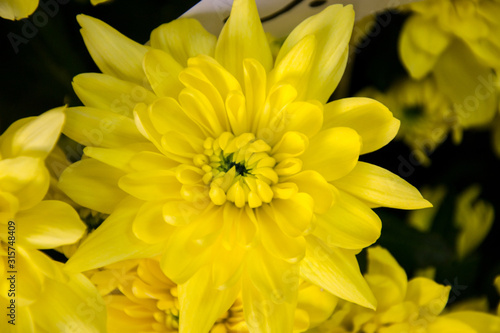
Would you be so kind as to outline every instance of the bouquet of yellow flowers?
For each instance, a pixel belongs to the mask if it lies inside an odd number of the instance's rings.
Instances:
[[[1,29],[6,29],[5,70],[1,102],[0,171],[0,281],[1,332],[185,332],[472,333],[500,333],[500,268],[499,247],[500,228],[494,222],[499,201],[494,176],[500,165],[500,128],[497,71],[500,67],[500,5],[496,0],[427,0],[390,3],[363,1],[201,1],[198,5],[176,2],[39,1],[11,0],[0,3]]]

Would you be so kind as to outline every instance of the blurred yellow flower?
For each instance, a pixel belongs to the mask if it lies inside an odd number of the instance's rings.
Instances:
[[[412,3],[407,6],[412,12],[402,29],[399,42],[399,51],[401,60],[411,77],[418,80],[430,75],[435,78],[438,90],[450,99],[455,113],[460,116],[461,125],[466,128],[488,126],[498,110],[498,80],[496,72],[500,67],[500,22],[497,18],[500,11],[500,2],[493,0],[425,0]]]
[[[444,286],[424,277],[417,277],[408,281],[406,273],[387,250],[380,247],[373,247],[368,249],[368,271],[365,276],[378,301],[378,306],[376,311],[364,308],[351,303],[345,302],[336,309],[332,317],[317,329],[310,332],[348,333],[365,332],[376,333],[441,333],[445,332],[468,333],[491,333],[500,331],[500,318],[486,313],[474,311],[459,311],[441,314],[447,303],[450,290],[450,286]]]
[[[469,187],[460,194],[457,199],[454,220],[455,225],[459,230],[456,243],[456,247],[458,258],[462,259],[478,247],[490,230],[494,220],[494,208],[492,204],[484,200],[478,199],[481,191],[480,186],[476,184]]]
[[[423,80],[417,81],[410,79],[401,80],[392,85],[387,92],[383,93],[371,87],[361,91],[356,95],[370,97],[378,100],[387,106],[401,122],[401,127],[396,137],[405,142],[413,151],[414,158],[423,165],[429,165],[430,161],[429,157],[446,138],[451,131],[455,143],[460,142],[462,137],[460,121],[460,115],[456,114],[452,108],[450,100],[438,90],[435,81],[431,77]]]
[[[369,207],[382,206],[415,210],[430,206],[417,190],[399,177],[377,166],[358,161],[359,155],[374,151],[387,144],[396,134],[400,123],[383,104],[364,98],[351,98],[325,104],[338,83],[345,67],[354,14],[351,6],[334,5],[301,23],[286,39],[274,61],[253,0],[236,0],[231,15],[218,38],[208,33],[195,19],[178,19],[152,31],[150,47],[135,43],[101,21],[84,15],[78,17],[84,39],[91,55],[104,74],[82,74],[74,78],[75,91],[86,106],[68,109],[64,134],[86,146],[84,158],[67,169],[60,178],[60,188],[78,204],[111,215],[101,226],[86,239],[68,262],[68,268],[81,271],[104,266],[122,260],[161,255],[161,267],[166,276],[177,284],[180,303],[180,331],[207,331],[241,293],[246,318],[252,330],[292,332],[300,277],[312,282],[337,296],[374,309],[376,301],[359,271],[355,254],[380,236],[381,220]]]
[[[400,38],[400,52],[403,63],[414,78],[421,79],[431,71],[438,61],[440,57],[451,44],[457,40],[466,45],[482,65],[492,68],[499,68],[500,50],[500,22],[498,18],[500,11],[500,2],[496,0],[426,0],[417,1],[406,6],[413,13],[404,25]]]
[[[38,250],[49,249],[76,242],[84,233],[85,226],[71,206],[63,202],[55,200],[42,200],[47,192],[50,180],[49,172],[43,162],[54,146],[61,132],[65,118],[63,107],[46,112],[38,117],[24,118],[12,124],[0,138],[0,306],[4,309],[8,309],[12,315],[10,324],[5,318],[0,323],[0,332],[64,331],[70,329],[89,332],[101,332],[105,321],[105,313],[102,301],[91,283],[81,274],[67,274],[62,270],[63,265],[54,261]],[[91,318],[76,311],[78,307],[86,308],[88,300],[92,300],[97,308],[91,309]]]
[[[409,225],[418,230],[422,232],[426,232],[430,230],[432,226],[432,223],[440,207],[442,202],[446,195],[447,191],[445,185],[440,185],[432,188],[427,186],[423,187],[420,191],[424,197],[426,197],[434,206],[429,208],[410,212],[408,215],[408,221]]]

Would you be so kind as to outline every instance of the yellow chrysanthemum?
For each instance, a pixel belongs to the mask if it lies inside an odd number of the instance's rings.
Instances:
[[[88,272],[87,274],[103,296],[108,309],[108,332],[137,332],[141,331],[162,332],[179,332],[179,302],[177,285],[165,276],[157,259],[135,259],[121,262]],[[336,297],[314,285],[307,282],[300,283],[297,308],[295,312],[294,332],[302,332],[309,328],[317,326],[331,315],[337,303]],[[250,332],[244,317],[242,300],[239,296],[228,310],[217,319],[210,332],[215,333],[223,333]],[[211,306],[208,301],[206,307]]]
[[[430,163],[430,156],[434,151],[447,137],[451,131],[453,135],[453,138],[456,143],[460,142],[462,134],[461,127],[460,115],[455,112],[451,106],[451,101],[437,89],[436,83],[433,79],[429,78],[421,81],[416,81],[409,79],[402,80],[396,83],[385,93],[380,92],[372,88],[365,89],[358,93],[358,96],[365,96],[377,99],[387,106],[401,122],[401,127],[398,133],[397,137],[405,142],[413,151],[414,158],[420,163],[426,165]]]
[[[451,287],[441,285],[429,279],[422,277],[417,277],[408,281],[406,273],[387,250],[380,247],[368,248],[368,271],[365,276],[378,301],[378,306],[376,311],[364,308],[354,304],[346,302],[336,310],[331,318],[317,329],[310,332],[363,333],[441,333],[445,332],[464,333],[487,333],[500,332],[500,318],[487,313],[472,311],[458,311],[441,314],[447,303]]]
[[[11,20],[20,20],[26,18],[32,14],[33,14],[39,5],[39,0],[0,0],[0,17]],[[96,5],[110,1],[111,0],[90,0],[92,5]],[[49,6],[59,6],[58,2],[49,3],[45,6],[52,8]],[[45,9],[43,1],[41,6],[43,10],[47,10]]]
[[[92,284],[81,274],[67,274],[62,270],[63,265],[54,261],[38,250],[49,249],[77,241],[85,231],[85,226],[71,206],[63,202],[55,200],[42,200],[47,192],[50,180],[49,172],[44,164],[44,160],[54,146],[61,132],[65,118],[63,107],[49,111],[38,117],[24,118],[12,124],[0,138],[0,307],[7,309],[9,316],[0,321],[0,332],[54,332],[72,329],[89,332],[100,332],[104,326],[105,318],[103,303]],[[88,300],[92,300],[98,308],[92,309],[92,319],[75,311],[79,306],[86,310]]]
[[[241,292],[246,320],[251,331],[292,332],[300,276],[340,297],[374,309],[375,301],[359,270],[355,255],[361,249],[373,243],[380,235],[381,221],[369,207],[382,206],[411,209],[431,206],[416,189],[397,176],[377,166],[358,161],[359,155],[379,149],[395,136],[400,124],[382,104],[366,98],[345,99],[325,104],[340,79],[347,60],[347,49],[354,16],[351,6],[334,5],[306,20],[290,33],[274,61],[253,0],[236,0],[231,15],[218,38],[206,32],[195,19],[178,19],[152,31],[150,46],[143,46],[128,39],[99,20],[86,16],[78,16],[83,36],[90,53],[104,74],[82,74],[74,78],[75,91],[86,106],[68,109],[64,134],[87,146],[84,158],[67,169],[60,178],[60,187],[77,203],[110,216],[81,246],[68,262],[68,269],[89,270],[122,260],[161,255],[161,267],[168,278],[177,283],[180,303],[180,331],[207,331],[219,316],[227,311]]]

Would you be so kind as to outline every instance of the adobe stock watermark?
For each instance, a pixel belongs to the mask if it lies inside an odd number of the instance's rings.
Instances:
[[[24,44],[28,44],[30,40],[37,36],[39,30],[47,25],[50,19],[56,16],[59,12],[60,6],[69,3],[69,0],[41,0],[38,9],[29,17],[22,20],[23,24],[21,28],[21,35],[11,32],[6,35],[15,53],[18,54],[20,50],[20,46]]]

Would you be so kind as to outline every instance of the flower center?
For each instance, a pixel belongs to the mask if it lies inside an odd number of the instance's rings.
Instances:
[[[209,186],[209,197],[214,204],[221,205],[228,201],[233,202],[237,207],[242,208],[247,204],[252,208],[258,207],[265,203],[270,203],[274,196],[272,186],[278,183],[278,175],[273,169],[276,164],[276,160],[268,155],[273,149],[262,140],[256,139],[254,134],[246,133],[236,136],[228,132],[224,132],[217,139],[207,138],[203,143],[204,152],[195,156],[194,161],[195,165],[201,168],[205,173],[202,178],[203,182]]]

